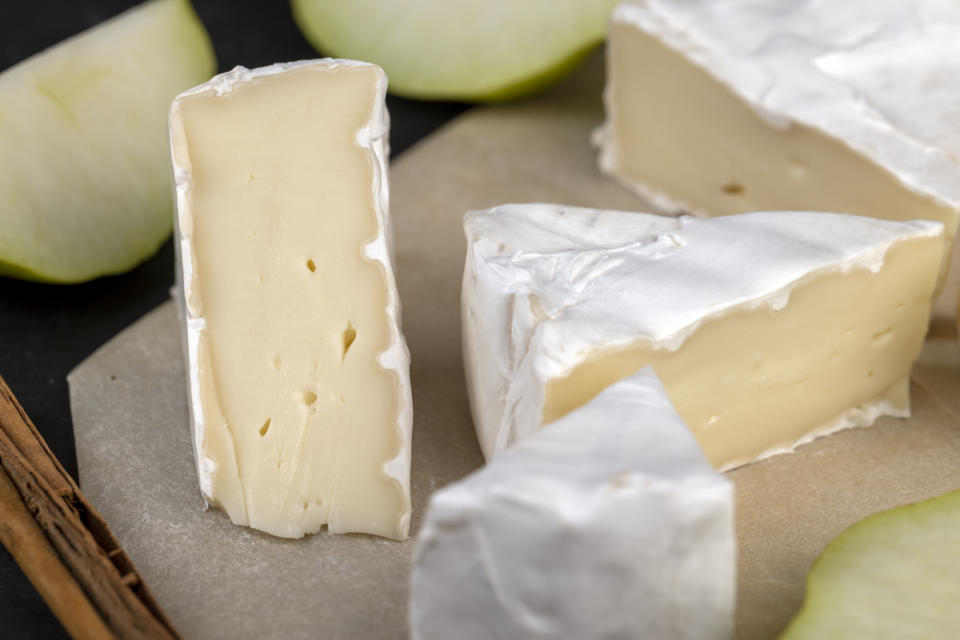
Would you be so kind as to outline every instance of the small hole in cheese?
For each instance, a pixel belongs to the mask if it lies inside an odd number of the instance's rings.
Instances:
[[[348,322],[348,324],[342,335],[343,342],[342,353],[342,361],[346,356],[348,351],[356,339],[357,333],[351,322]]]
[[[309,271],[311,272],[315,272],[316,270],[316,266],[315,262],[311,259],[308,259],[306,265]]]
[[[271,418],[267,418],[259,430],[260,437],[264,437],[267,433],[271,425]]]
[[[316,393],[310,390],[305,390],[303,393],[303,400],[307,405],[311,405],[315,403],[318,397]]]
[[[876,347],[881,347],[892,341],[894,335],[894,331],[893,327],[889,327],[881,331],[875,333],[872,337],[873,345]]]
[[[722,187],[723,192],[730,195],[740,195],[744,193],[745,189],[742,185],[736,182],[732,181]]]

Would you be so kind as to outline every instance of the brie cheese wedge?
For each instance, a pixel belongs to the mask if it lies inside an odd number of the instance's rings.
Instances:
[[[927,219],[943,222],[949,248],[960,220],[960,141],[960,4],[935,0],[848,0],[842,3],[778,1],[644,0],[622,3],[613,13],[608,41],[607,123],[600,133],[602,169],[668,211],[718,215],[763,210],[809,210],[836,211],[895,220]]]
[[[800,212],[762,212],[706,219],[583,209],[554,205],[507,205],[465,216],[468,245],[462,292],[463,347],[471,407],[481,447],[488,460],[514,442],[589,401],[607,386],[649,365],[655,368],[677,410],[717,468],[731,468],[841,428],[868,425],[881,415],[909,415],[909,372],[924,340],[943,247],[943,225],[932,221],[899,222],[839,214]]]
[[[201,490],[207,502],[226,511],[233,522],[293,539],[326,527],[332,533],[363,532],[399,539],[407,537],[410,513],[409,473],[412,411],[407,347],[400,332],[399,305],[391,262],[386,169],[388,121],[385,106],[386,77],[378,67],[364,63],[326,59],[251,69],[237,68],[177,97],[170,112],[170,138],[177,200],[176,238],[193,438]]]
[[[712,469],[682,420],[675,414],[656,375],[648,368],[607,388],[594,399],[522,441],[467,478],[433,493],[417,543],[412,574],[410,616],[414,640],[524,638],[642,638],[723,639],[732,637],[736,563],[732,483]]]

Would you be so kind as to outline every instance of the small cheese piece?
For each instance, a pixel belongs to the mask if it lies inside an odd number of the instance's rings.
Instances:
[[[736,562],[732,483],[711,469],[688,429],[673,410],[660,382],[649,368],[607,388],[587,404],[529,437],[467,478],[433,494],[418,539],[412,576],[410,620],[414,640],[525,638],[633,638],[720,639],[732,636]]]
[[[364,532],[399,539],[407,537],[410,512],[409,471],[412,411],[407,347],[399,330],[399,304],[391,265],[387,206],[385,74],[373,64],[325,59],[248,70],[239,67],[179,96],[171,108],[170,133],[177,197],[177,237],[192,426],[201,490],[208,503],[225,510],[233,522],[285,537],[299,537],[327,526],[329,533]]]
[[[551,205],[507,205],[465,216],[468,246],[462,293],[465,362],[474,421],[487,459],[517,440],[588,401],[608,385],[646,366],[654,366],[677,410],[717,468],[730,468],[841,428],[871,424],[879,415],[909,415],[908,374],[925,337],[943,244],[941,223],[926,221],[899,222],[837,214],[801,212],[763,212],[704,219],[582,209]]]
[[[956,97],[960,90],[960,3],[924,0],[775,1],[646,0],[621,4],[613,14],[608,41],[607,125],[601,133],[601,168],[666,210],[714,215],[763,210],[803,210],[836,211],[895,220],[926,219],[944,222],[949,247],[960,221],[960,118]]]

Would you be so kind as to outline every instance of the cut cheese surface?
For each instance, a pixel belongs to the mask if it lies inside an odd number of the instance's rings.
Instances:
[[[648,0],[621,4],[612,19],[608,50],[607,124],[603,135],[602,168],[667,210],[714,215],[764,210],[807,210],[836,211],[894,220],[926,219],[944,222],[948,247],[960,221],[960,148],[954,97],[960,86],[960,10],[950,3],[858,0],[839,10],[828,2],[769,3]]]
[[[417,542],[411,585],[411,636],[418,640],[509,638],[645,638],[724,639],[732,636],[736,563],[732,483],[711,468],[683,421],[676,415],[656,375],[648,368],[609,387],[584,406],[530,436],[469,477],[433,493]]]
[[[677,409],[716,468],[730,468],[844,427],[869,425],[880,415],[909,415],[909,373],[925,336],[943,245],[941,224],[930,221],[893,222],[839,214],[800,212],[761,212],[705,220],[543,205],[508,205],[467,215],[465,225],[469,244],[463,291],[464,344],[472,411],[480,440],[488,459],[519,439],[588,402],[610,384],[650,365],[657,371]]]
[[[404,539],[410,522],[409,469],[411,405],[406,347],[399,332],[398,305],[389,254],[386,203],[385,142],[387,130],[384,102],[385,75],[372,64],[322,60],[252,70],[238,68],[178,97],[171,112],[171,144],[178,191],[178,230],[194,440],[202,490],[208,502],[223,509],[233,521],[279,536],[298,537],[327,527],[330,532],[361,532]]]

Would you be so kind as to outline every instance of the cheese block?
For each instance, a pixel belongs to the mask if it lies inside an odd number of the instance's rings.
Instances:
[[[960,220],[960,116],[956,96],[960,90],[960,4],[935,0],[848,0],[844,2],[778,1],[646,0],[621,4],[613,13],[608,40],[607,124],[601,132],[601,168],[666,210],[715,215],[781,209],[836,211],[888,219],[926,219],[944,222],[946,242],[951,243]]]
[[[676,415],[656,375],[648,368],[607,388],[591,401],[524,440],[464,480],[437,491],[432,495],[417,542],[411,585],[410,621],[414,640],[524,638],[637,638],[720,639],[732,636],[736,563],[732,483],[712,469],[682,420]]]
[[[362,532],[398,539],[407,537],[410,513],[409,473],[412,411],[408,352],[400,330],[399,305],[392,267],[388,210],[386,77],[377,66],[352,61],[321,59],[247,70],[239,67],[177,97],[170,111],[170,137],[177,205],[176,233],[192,429],[201,490],[208,503],[224,510],[233,522],[284,537],[299,537],[326,527],[331,533]]]
[[[482,449],[488,459],[517,440],[586,403],[608,385],[646,366],[654,366],[677,410],[717,468],[730,468],[845,427],[871,424],[879,415],[909,415],[909,373],[925,336],[943,245],[943,225],[932,221],[899,222],[837,214],[803,212],[760,212],[706,219],[572,208],[556,204],[505,205],[465,216],[468,245],[462,293],[464,355],[472,411]]]

